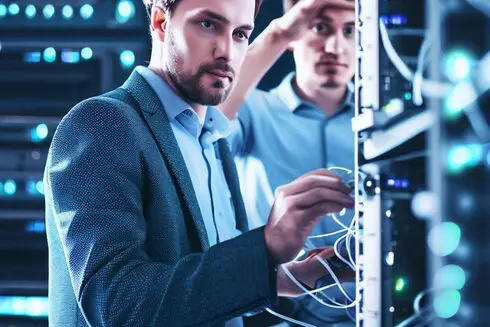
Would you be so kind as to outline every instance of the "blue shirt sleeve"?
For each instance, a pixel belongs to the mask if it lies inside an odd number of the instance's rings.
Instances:
[[[254,123],[260,116],[263,113],[267,110],[267,101],[264,101],[268,93],[258,89],[254,89],[242,105],[236,118],[232,122],[232,132],[228,138],[233,156],[243,156],[251,152],[254,146]]]

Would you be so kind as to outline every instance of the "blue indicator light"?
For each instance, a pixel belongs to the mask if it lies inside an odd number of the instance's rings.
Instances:
[[[20,9],[19,5],[15,3],[11,3],[8,7],[8,11],[10,15],[15,16],[19,14],[20,10]]]
[[[36,16],[37,12],[37,10],[35,6],[33,5],[28,5],[25,10],[25,14],[27,18],[32,19]]]
[[[33,63],[40,63],[41,59],[41,52],[29,52],[24,54],[24,62]]]
[[[128,0],[120,0],[116,8],[116,20],[120,23],[125,23],[135,16],[135,6],[133,2]]]
[[[31,140],[36,143],[40,142],[47,138],[48,134],[49,134],[49,130],[46,124],[39,124],[37,127],[31,130]]]
[[[77,51],[63,51],[61,55],[61,58],[62,62],[71,64],[75,64],[79,62],[80,60],[80,53]]]
[[[69,5],[64,5],[62,9],[62,15],[64,19],[68,19],[67,20],[72,18],[74,13],[73,7]]]
[[[0,315],[7,316],[14,316],[37,317],[48,317],[48,297],[32,297],[10,296],[0,296]]]
[[[88,60],[92,58],[93,54],[93,50],[91,48],[87,47],[86,47],[81,50],[81,56],[84,60]]]
[[[83,19],[87,20],[91,18],[93,16],[94,12],[94,8],[90,5],[88,4],[84,4],[80,9],[80,15]]]
[[[135,55],[133,51],[129,50],[125,50],[120,53],[120,63],[123,68],[126,69],[133,67],[135,63]]]
[[[32,221],[34,222],[30,222],[25,225],[25,231],[29,233],[36,234],[44,234],[46,229],[45,228],[45,223],[42,221]]]
[[[17,191],[17,186],[15,182],[16,181],[11,180],[7,180],[4,184],[3,189],[5,194],[9,195],[10,196],[14,195]]]
[[[8,11],[6,6],[2,4],[0,4],[0,18],[2,18],[6,16]]]
[[[53,5],[49,4],[45,6],[44,5],[43,12],[43,16],[47,19],[49,20],[50,19],[54,16],[55,12],[55,7]]]

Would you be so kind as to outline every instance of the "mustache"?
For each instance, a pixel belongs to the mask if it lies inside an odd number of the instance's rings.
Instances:
[[[327,53],[329,54],[323,54],[325,55],[321,56],[319,62],[325,62],[334,61],[338,61],[338,55],[331,53]]]
[[[200,70],[201,72],[218,70],[221,71],[231,73],[233,77],[234,80],[235,76],[235,71],[231,66],[226,63],[223,63],[218,62],[214,63],[206,64],[200,67]]]

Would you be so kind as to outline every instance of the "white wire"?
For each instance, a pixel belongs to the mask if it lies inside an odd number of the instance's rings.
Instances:
[[[318,297],[313,293],[305,288],[292,274],[289,270],[286,265],[282,264],[281,267],[289,278],[301,289],[322,305],[332,308],[340,309],[344,309],[354,307],[358,303],[360,299],[355,299],[357,300],[347,305],[344,305],[337,302],[330,298],[329,299],[332,303],[336,303],[334,305],[327,303]]]
[[[357,240],[357,236],[354,234],[356,233],[350,233],[347,237],[346,242],[346,246],[347,252],[349,259],[353,266],[357,268],[357,266],[356,262],[353,258],[351,253],[350,244],[351,244],[350,242],[352,238],[353,235]],[[355,223],[355,217],[354,217],[351,223],[351,229],[354,227]]]
[[[403,61],[398,54],[394,48],[392,44],[385,26],[381,18],[379,21],[379,28],[384,49],[388,57],[392,63],[395,67],[406,80],[413,82],[414,76],[415,75],[407,65]],[[451,84],[435,81],[422,79],[421,84],[421,89],[423,93],[429,96],[438,98],[447,96],[451,90]]]
[[[343,229],[347,230],[347,233],[351,233],[349,232],[350,228],[344,224],[339,220],[335,214],[336,213],[331,213],[330,215],[335,222],[340,226],[344,228]]]
[[[332,166],[327,169],[328,171],[335,170],[342,170],[348,173],[348,174],[352,174],[352,170],[351,170],[347,168],[336,166]]]
[[[342,284],[334,272],[331,268],[329,264],[318,255],[316,255],[315,258],[327,269],[330,274],[330,275],[334,280],[339,289],[348,300],[352,302],[354,301],[347,293],[343,287]]]
[[[296,320],[292,318],[281,314],[276,312],[269,308],[266,308],[266,311],[276,316],[281,319],[291,322],[291,323],[306,327],[318,327],[315,325],[313,325],[302,321]]]
[[[342,229],[334,232],[323,234],[318,235],[310,236],[307,238],[312,239],[323,238],[335,235],[348,231],[349,230],[344,228]]]
[[[312,290],[309,292],[314,293],[323,292],[324,290],[332,288],[336,286],[336,284],[334,283],[332,284],[331,284],[321,287],[317,289]],[[303,293],[302,295],[307,295],[307,293]]]
[[[343,257],[338,250],[338,245],[345,237],[346,239],[347,234],[341,237],[336,240],[333,247],[335,254],[338,258],[352,269],[352,270],[356,270],[356,268],[355,266],[351,264],[351,262]]]
[[[423,72],[424,68],[425,58],[430,47],[431,42],[427,36],[423,42],[420,50],[417,65],[417,70],[414,76],[413,83],[413,103],[418,106],[423,104],[422,92]]]
[[[384,23],[380,17],[379,22],[379,28],[383,45],[386,52],[389,58],[400,73],[406,80],[412,81],[414,76],[413,72],[410,69],[403,61],[399,56],[392,44],[387,31]]]

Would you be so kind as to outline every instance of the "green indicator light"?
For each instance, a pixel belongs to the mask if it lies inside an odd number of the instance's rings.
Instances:
[[[395,291],[399,293],[403,291],[404,291],[405,287],[406,287],[406,283],[405,279],[400,277],[401,278],[397,278],[395,282]]]

